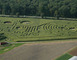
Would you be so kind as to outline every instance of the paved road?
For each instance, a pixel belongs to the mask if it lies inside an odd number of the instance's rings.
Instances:
[[[76,46],[77,46],[77,42],[64,42],[56,43],[58,42],[50,43],[52,42],[48,43],[49,42],[45,43],[32,43],[28,44],[30,43],[26,44],[25,44],[19,47],[17,47],[10,51],[0,55],[0,60],[55,60],[53,59],[61,55],[66,52],[70,49]]]

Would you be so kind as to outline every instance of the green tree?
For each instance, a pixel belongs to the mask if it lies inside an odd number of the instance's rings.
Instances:
[[[62,17],[70,17],[70,7],[66,5],[63,5],[63,6],[59,8],[61,18]]]
[[[0,14],[2,14],[2,5],[0,3]]]
[[[77,5],[73,5],[75,6],[72,6],[70,12],[71,14],[74,18],[77,17]]]
[[[16,16],[19,17],[19,12],[18,13],[17,11]]]
[[[57,9],[54,14],[54,16],[55,16],[58,21],[59,19],[59,11]]]
[[[45,16],[45,19],[48,13],[48,6],[45,1],[44,3],[43,3],[40,3],[39,6],[39,12],[41,17],[44,18]]]
[[[16,15],[17,12],[19,12],[19,15],[30,15],[34,16],[35,15],[39,15],[43,18],[47,16],[52,16],[52,17],[56,16],[57,18],[58,14],[57,16],[58,12],[60,17],[71,17],[72,19],[72,17],[76,18],[77,16],[77,0],[0,0],[0,14],[10,14],[8,15],[12,14],[10,15]]]

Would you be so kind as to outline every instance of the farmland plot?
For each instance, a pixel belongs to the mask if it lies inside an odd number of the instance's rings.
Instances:
[[[71,38],[76,39],[77,37],[76,38],[77,34],[77,21],[72,21],[58,20],[45,19],[41,19],[27,18],[11,18],[3,17],[5,18],[1,17],[0,18],[0,32],[5,34],[8,38],[5,40],[16,41],[38,41],[50,39],[50,40],[54,39],[58,39]]]
[[[73,42],[75,41],[69,42],[70,41],[62,42],[58,41],[60,42],[52,42],[48,43],[50,42],[46,43],[48,42],[44,43],[27,43],[19,47],[15,48],[14,49],[10,51],[0,55],[0,60],[56,60],[54,59],[61,55],[68,51],[70,49],[74,47],[75,46],[77,46],[77,41]]]

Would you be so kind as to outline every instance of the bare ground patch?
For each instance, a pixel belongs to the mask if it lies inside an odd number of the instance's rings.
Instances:
[[[68,53],[74,56],[77,56],[77,48],[76,48],[72,50]]]

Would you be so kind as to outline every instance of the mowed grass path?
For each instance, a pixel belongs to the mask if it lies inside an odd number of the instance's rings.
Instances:
[[[39,43],[27,43],[19,47],[17,47],[10,51],[0,55],[0,60],[56,60],[54,59],[60,56],[68,51],[70,51],[68,50],[76,46],[77,46],[77,41],[73,42],[75,41],[69,42],[63,42],[65,41],[61,42],[60,41],[58,42],[53,42]]]
[[[77,21],[63,20],[57,20],[47,19],[43,19],[29,18],[16,18],[4,17],[0,17],[0,33],[4,33],[7,37],[8,38],[5,40],[9,41],[35,41],[50,40],[54,40],[61,39],[59,40],[63,39],[67,39],[72,38],[70,39],[74,38],[72,39],[77,39]]]

